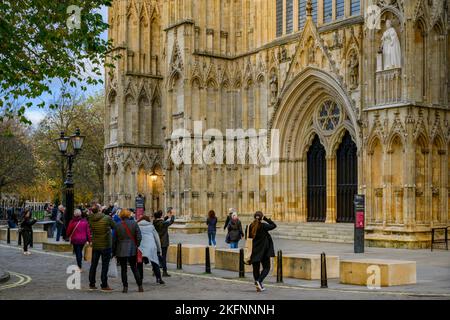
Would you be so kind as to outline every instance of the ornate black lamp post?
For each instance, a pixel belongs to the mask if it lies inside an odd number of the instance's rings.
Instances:
[[[74,209],[74,187],[72,169],[73,162],[75,157],[81,150],[83,143],[85,137],[80,134],[80,130],[81,129],[77,128],[74,135],[67,138],[62,130],[60,136],[56,141],[58,145],[59,150],[63,156],[67,157],[68,166],[66,180],[64,183],[65,187],[65,205],[66,210],[64,214],[66,229],[73,215]],[[73,142],[72,143],[73,152],[68,152],[69,146],[69,141]]]

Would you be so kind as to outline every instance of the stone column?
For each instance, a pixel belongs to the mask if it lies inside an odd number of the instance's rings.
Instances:
[[[326,170],[327,174],[326,178],[327,184],[326,189],[327,197],[326,195],[327,200],[326,202],[327,206],[326,215],[326,219],[325,223],[336,223],[337,216],[336,213],[336,190],[337,186],[336,167],[336,155],[326,156]]]
[[[303,223],[307,221],[307,163],[306,158],[302,157],[299,162],[299,181],[298,179],[299,187],[299,195],[300,199],[299,203],[300,213],[298,221]]]

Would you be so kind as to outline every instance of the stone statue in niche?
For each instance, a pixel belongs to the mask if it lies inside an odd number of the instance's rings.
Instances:
[[[352,51],[349,57],[348,65],[350,89],[355,89],[358,87],[359,83],[359,60],[357,55],[355,51]]]
[[[391,20],[386,20],[386,29],[382,36],[381,41],[380,52],[382,52],[383,60],[383,70],[395,68],[401,68],[401,52],[400,43],[399,39],[395,30],[392,26]]]
[[[271,104],[275,104],[277,100],[278,90],[278,84],[277,77],[275,73],[273,73],[271,78],[270,81],[271,102]]]
[[[310,64],[314,64],[315,62],[315,49],[313,45],[311,45],[308,49],[308,61]]]

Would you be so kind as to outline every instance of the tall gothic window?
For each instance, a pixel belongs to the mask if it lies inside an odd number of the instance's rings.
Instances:
[[[336,0],[336,19],[342,19],[344,17],[345,7],[345,0]]]
[[[293,0],[286,0],[286,34],[292,33],[293,29]]]
[[[304,26],[306,18],[306,0],[298,0],[298,27],[300,31]]]
[[[324,5],[323,3],[324,9],[324,22],[327,23],[332,21],[332,12],[333,10],[332,5],[333,1],[331,0],[324,0]]]
[[[351,0],[351,13],[352,17],[354,15],[359,15],[360,13],[360,0]]]
[[[317,23],[317,17],[318,13],[317,6],[317,0],[312,0],[312,18],[315,23]]]
[[[282,35],[283,33],[283,5],[282,0],[277,0],[276,3],[276,36],[278,37]]]

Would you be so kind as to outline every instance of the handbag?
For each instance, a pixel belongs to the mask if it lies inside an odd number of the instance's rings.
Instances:
[[[244,264],[250,265],[251,264],[251,260],[253,245],[253,239],[248,237],[249,232],[250,231],[246,229],[246,236],[244,248]]]
[[[69,241],[71,242],[71,238],[74,233],[79,225],[81,221],[81,219],[74,228],[69,237]]]
[[[122,220],[122,225],[123,225],[128,236],[133,242],[135,244],[137,252],[137,263],[142,263],[142,255],[137,244],[136,239],[132,236],[131,232],[128,227],[124,220],[123,222]]]
[[[92,246],[88,244],[87,243],[84,247],[84,261],[86,261],[90,262],[92,259]]]
[[[114,259],[112,259],[109,265],[108,273],[108,277],[115,278],[119,277],[118,276],[117,261]]]

